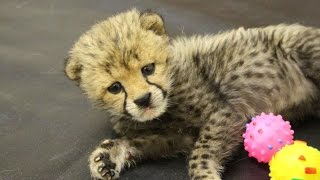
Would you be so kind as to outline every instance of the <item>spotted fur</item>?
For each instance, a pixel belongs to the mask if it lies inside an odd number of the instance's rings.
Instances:
[[[313,106],[318,103],[320,83],[320,29],[298,25],[280,25],[248,29],[240,28],[215,35],[180,37],[170,40],[165,31],[163,19],[158,14],[148,11],[143,13],[135,9],[119,14],[93,26],[89,31],[83,34],[70,51],[65,70],[68,77],[77,82],[85,94],[98,106],[107,111],[115,130],[122,138],[103,141],[90,156],[89,161],[90,170],[93,177],[101,179],[116,179],[124,167],[142,159],[174,156],[178,153],[189,153],[189,174],[191,179],[219,180],[225,163],[241,143],[241,135],[249,118],[261,112],[283,113],[288,119],[293,120],[313,111]],[[136,102],[147,93],[151,94],[149,107],[139,107]],[[144,76],[141,69],[152,62],[155,66],[154,74]],[[121,83],[122,89],[118,94],[109,93],[108,88],[115,82]]]

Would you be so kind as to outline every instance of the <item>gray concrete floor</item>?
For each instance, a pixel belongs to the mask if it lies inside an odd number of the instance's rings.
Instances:
[[[63,69],[63,60],[72,44],[79,36],[93,24],[113,14],[134,7],[141,9],[151,8],[161,13],[166,20],[168,33],[173,36],[201,33],[214,33],[231,28],[240,26],[251,27],[273,24],[298,22],[307,25],[320,27],[320,0],[262,0],[258,1],[252,0],[198,0],[154,0],[49,0],[1,0],[0,5],[0,180],[40,180],[44,179],[75,180],[90,179],[87,163],[87,155],[101,139],[114,136],[107,121],[107,116],[102,112],[93,108],[77,87],[64,76]],[[186,163],[183,157],[175,160],[149,161],[123,173],[122,179],[175,180],[187,179]],[[260,180],[268,179],[268,169],[247,158],[246,154],[242,152],[228,165],[224,179],[233,180],[233,179]],[[297,137],[307,140],[313,146],[320,148],[320,137],[317,129],[320,129],[319,119],[313,121],[309,121],[297,129]]]

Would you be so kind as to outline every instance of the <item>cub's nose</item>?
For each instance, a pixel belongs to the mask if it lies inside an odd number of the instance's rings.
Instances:
[[[148,107],[150,104],[151,97],[151,93],[150,92],[143,95],[144,96],[137,98],[139,99],[134,100],[134,103],[139,106],[142,107]]]

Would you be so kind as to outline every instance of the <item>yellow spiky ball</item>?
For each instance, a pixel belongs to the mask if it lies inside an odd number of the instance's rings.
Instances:
[[[312,147],[307,145],[304,141],[294,141],[294,143],[290,145],[287,145],[278,152],[273,157],[269,163],[270,167],[270,174],[271,180],[320,180],[320,151]]]

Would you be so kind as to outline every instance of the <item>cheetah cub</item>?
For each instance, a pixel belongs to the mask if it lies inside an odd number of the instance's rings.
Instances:
[[[82,35],[72,48],[66,61],[65,71],[67,76],[76,82],[92,102],[108,112],[113,128],[122,137],[117,139],[104,139],[89,156],[89,165],[92,177],[99,179],[117,179],[124,167],[144,159],[165,157],[183,153],[189,155],[189,175],[191,179],[220,180],[224,165],[240,144],[242,140],[241,135],[249,118],[261,112],[281,113],[291,120],[295,116],[313,112],[313,107],[318,103],[320,82],[320,29],[298,25],[280,25],[248,29],[240,28],[215,35],[169,38],[166,32],[163,19],[157,14],[149,11],[143,12],[133,9],[109,18],[95,25],[88,31]]]

